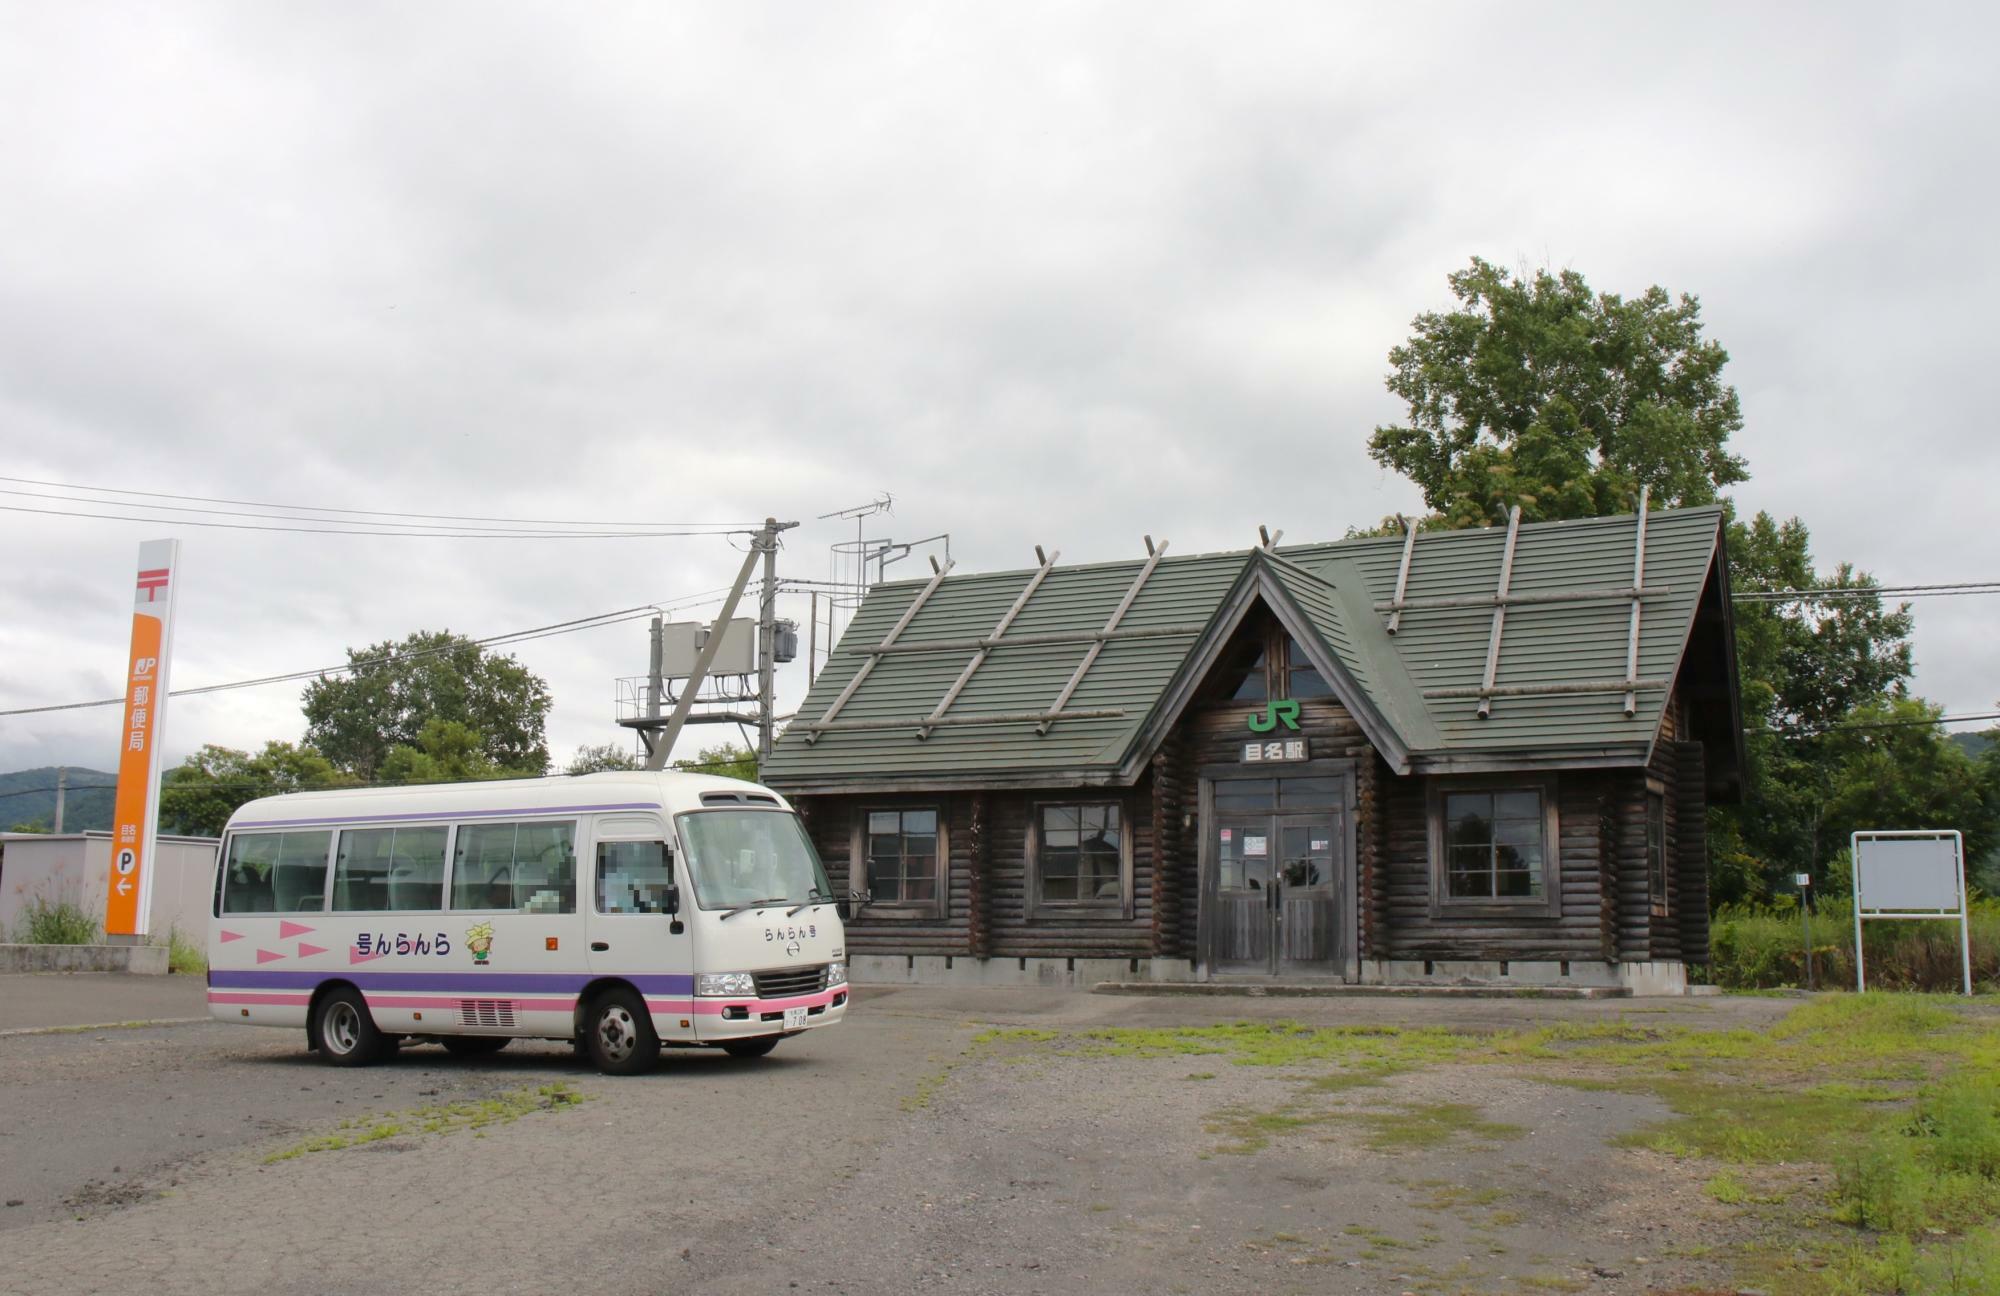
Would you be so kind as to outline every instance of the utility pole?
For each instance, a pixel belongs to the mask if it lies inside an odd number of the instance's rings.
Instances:
[[[767,517],[765,527],[759,538],[763,551],[763,577],[758,626],[759,733],[757,755],[760,771],[772,753],[775,710],[774,692],[776,639],[776,554],[779,525],[775,517]]]
[[[659,717],[664,690],[663,671],[664,616],[657,616],[651,620],[648,686],[646,700],[646,718],[656,721]]]
[[[58,835],[63,834],[67,777],[67,767],[59,767],[53,822],[53,833]]]
[[[764,561],[767,577],[764,601],[767,609],[775,606],[774,558],[778,534],[799,525],[795,522],[781,523],[770,517],[763,528],[756,532],[749,551],[727,598],[714,620],[713,627],[696,658],[673,712],[655,741],[644,768],[655,771],[664,769],[673,745],[688,720],[698,692],[721,647],[727,627],[761,557]],[[767,727],[773,714],[767,692],[759,723]],[[774,635],[775,628],[767,611],[765,635]],[[765,657],[764,678],[771,677],[771,658]],[[766,654],[774,650],[774,642],[767,637]]]

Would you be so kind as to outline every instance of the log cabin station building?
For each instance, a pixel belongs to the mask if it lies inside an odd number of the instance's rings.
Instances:
[[[856,980],[1009,984],[1193,980],[1578,988],[1577,993],[1680,993],[1708,953],[1706,807],[1740,797],[1745,762],[1721,509],[1646,510],[1631,516],[1438,532],[1179,556],[1148,539],[1143,559],[1062,567],[1052,552],[1031,569],[881,583],[871,589],[761,774],[800,808],[836,888],[865,894],[846,930]]]

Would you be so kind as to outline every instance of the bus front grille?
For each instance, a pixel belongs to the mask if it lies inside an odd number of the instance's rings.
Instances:
[[[461,1000],[460,1005],[462,1025],[467,1027],[510,1028],[515,1026],[515,1006],[512,1000]]]
[[[790,997],[815,993],[825,988],[826,965],[819,965],[810,967],[753,973],[758,996],[767,999]]]

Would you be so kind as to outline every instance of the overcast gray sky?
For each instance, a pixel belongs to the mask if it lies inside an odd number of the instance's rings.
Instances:
[[[872,532],[906,539],[946,530],[967,570],[1026,563],[1039,542],[1076,561],[1134,556],[1147,532],[1187,551],[1248,545],[1259,522],[1320,539],[1417,504],[1416,490],[1367,458],[1369,430],[1402,414],[1382,386],[1387,353],[1468,257],[1581,270],[1600,291],[1694,291],[1744,402],[1745,507],[1804,518],[1823,566],[1845,558],[1897,582],[2000,577],[1991,505],[2000,457],[1989,406],[2000,98],[1988,61],[1999,24],[1986,6],[1107,5],[3,4],[0,43],[0,474],[74,483],[348,508],[555,518],[804,519],[782,558],[786,574],[824,578],[840,526],[813,517],[891,491],[897,506]],[[162,533],[184,538],[175,684],[185,687],[338,662],[346,648],[436,627],[484,636],[725,585],[740,558],[719,538],[524,542],[271,535],[0,512],[0,709],[118,694],[137,542]],[[642,625],[528,642],[515,651],[553,686],[552,749],[611,740],[612,678],[644,669]],[[1957,711],[1991,707],[2000,599],[1945,599],[1917,605],[1918,687]],[[206,741],[246,748],[301,733],[296,685],[177,700],[167,722],[170,761]],[[107,709],[0,719],[0,770],[59,762],[112,768],[120,720]]]

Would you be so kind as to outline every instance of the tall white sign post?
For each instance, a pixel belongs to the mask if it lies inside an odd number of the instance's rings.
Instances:
[[[1973,992],[1962,838],[1957,830],[1855,832],[1851,839],[1854,885],[1854,902],[1858,990],[1866,990],[1862,934],[1864,920],[1956,920],[1960,923],[1964,990],[1969,997]]]
[[[149,933],[157,827],[163,725],[168,693],[173,615],[179,583],[178,540],[145,541],[140,545],[122,727],[119,736],[120,757],[114,807],[111,871],[107,890],[104,930],[108,937],[142,938]]]

